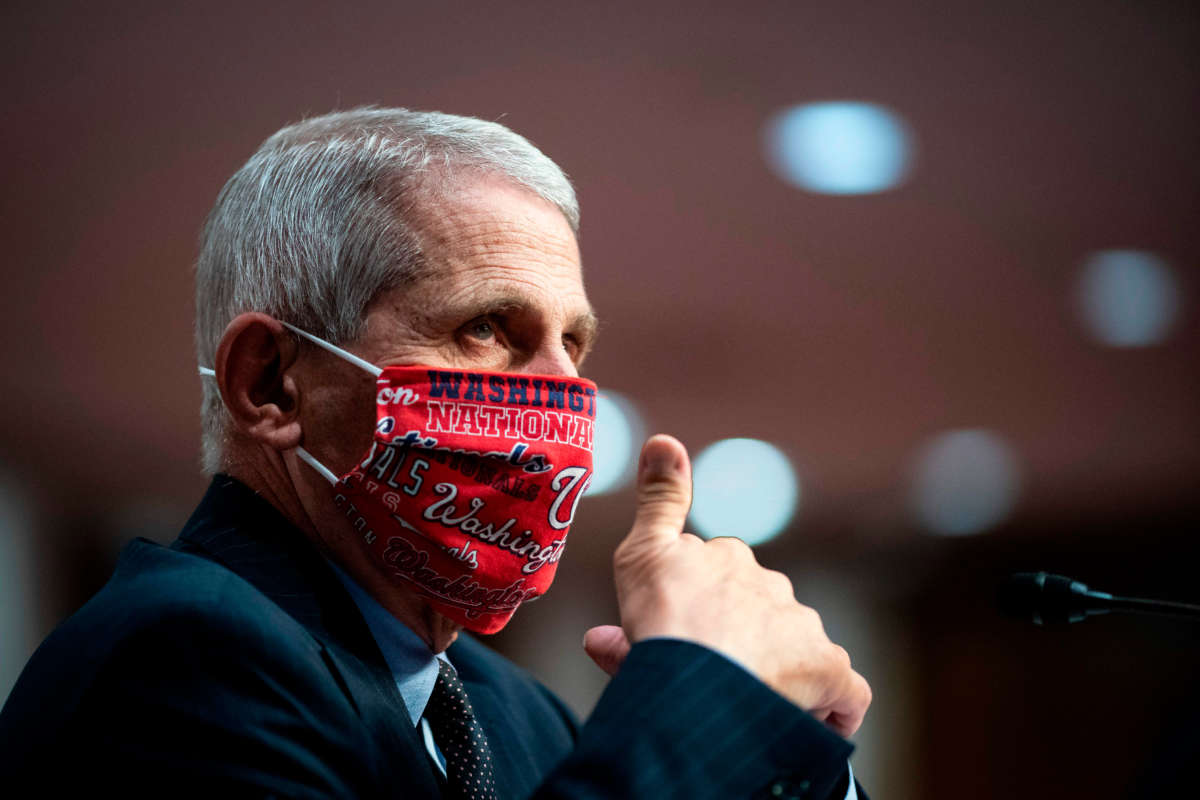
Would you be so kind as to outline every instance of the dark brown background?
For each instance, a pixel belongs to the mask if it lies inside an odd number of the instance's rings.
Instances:
[[[1011,568],[1056,568],[1109,590],[1199,600],[1195,538],[1200,510],[1200,321],[1195,311],[1200,235],[1200,13],[1192,2],[848,2],[690,3],[326,4],[307,1],[272,4],[7,3],[0,15],[5,106],[0,401],[0,532],[1,694],[38,638],[102,584],[122,542],[138,534],[169,541],[204,487],[197,466],[199,384],[192,353],[191,264],[198,227],[222,183],[267,134],[299,116],[368,103],[430,108],[500,120],[532,139],[572,175],[582,200],[586,280],[605,327],[589,376],[637,401],[652,429],[673,432],[695,451],[724,436],[753,436],[778,443],[797,465],[805,489],[799,517],[759,558],[789,572],[876,689],[876,703],[858,738],[857,770],[878,798],[1121,797],[1185,762],[1169,748],[1196,735],[1197,627],[1107,618],[1054,634],[997,619],[989,601],[995,580]],[[797,102],[862,99],[895,108],[914,131],[918,157],[911,179],[896,191],[856,198],[809,196],[774,179],[761,158],[760,128],[772,112]],[[631,519],[629,492],[586,500],[554,593],[525,611],[496,642],[587,712],[604,682],[577,647],[585,627],[614,618],[608,556]],[[1012,446],[1024,472],[1019,507],[1000,528],[970,540],[929,537],[913,522],[906,499],[912,456],[930,434],[963,426],[993,429]],[[1073,314],[1072,293],[1085,254],[1103,248],[1146,248],[1170,260],[1183,291],[1182,315],[1165,344],[1119,351],[1089,342]]]

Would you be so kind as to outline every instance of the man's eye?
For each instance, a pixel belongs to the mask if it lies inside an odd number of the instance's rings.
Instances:
[[[474,338],[484,341],[489,341],[495,338],[496,332],[492,322],[487,319],[478,319],[468,324],[467,329],[467,333]]]

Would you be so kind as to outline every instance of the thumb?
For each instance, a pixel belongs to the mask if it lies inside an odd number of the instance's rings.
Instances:
[[[632,647],[621,626],[605,625],[591,628],[584,634],[583,647],[591,659],[603,670],[610,675],[614,675]]]
[[[692,490],[690,464],[686,450],[680,442],[672,437],[660,434],[650,438],[643,447],[639,461],[637,481],[637,505],[634,523],[625,543],[675,540],[682,531],[691,502]]]

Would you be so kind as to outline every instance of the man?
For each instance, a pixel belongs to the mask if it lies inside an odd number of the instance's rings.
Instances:
[[[687,454],[675,439],[653,436],[641,452],[635,522],[613,558],[622,625],[588,630],[584,648],[614,679],[582,727],[549,691],[461,630],[495,631],[522,600],[545,590],[588,470],[590,385],[576,376],[595,338],[595,319],[582,285],[574,194],[562,172],[525,140],[492,122],[402,110],[365,109],[310,119],[273,135],[225,187],[207,223],[197,267],[197,346],[204,384],[205,465],[215,476],[209,492],[170,549],[139,540],[127,548],[110,583],[38,649],[0,716],[0,764],[4,786],[116,785],[137,792],[296,796],[513,797],[853,797],[844,739],[860,725],[871,691],[781,574],[762,569],[739,539],[701,540],[681,531],[692,492]]]

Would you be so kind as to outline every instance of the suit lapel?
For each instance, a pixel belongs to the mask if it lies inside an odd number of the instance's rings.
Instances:
[[[417,729],[413,727],[390,672],[362,662],[356,655],[336,646],[326,647],[327,662],[358,709],[360,717],[371,735],[371,740],[378,743],[383,757],[377,765],[382,783],[417,797],[438,797],[440,792],[434,770]]]
[[[333,677],[356,708],[363,723],[380,750],[376,765],[383,783],[416,796],[439,797],[438,784],[418,730],[412,726],[402,698],[384,658],[355,604],[330,568],[301,533],[288,523],[273,507],[243,484],[224,476],[217,476],[172,548],[215,560],[246,580],[304,626],[322,647],[322,655]]]

